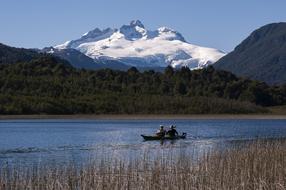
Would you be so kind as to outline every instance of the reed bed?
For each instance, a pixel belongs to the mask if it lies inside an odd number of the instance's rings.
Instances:
[[[175,156],[150,158],[148,155],[141,159],[124,162],[112,158],[90,163],[84,166],[78,167],[73,164],[62,166],[54,166],[48,165],[44,166],[28,167],[10,166],[6,164],[0,166],[0,189],[16,189],[23,190],[27,189],[40,190],[50,190],[87,189],[85,190],[98,189],[114,190],[121,189],[173,190],[190,189],[217,189],[221,190],[228,189],[277,189],[281,190],[286,189],[286,140],[259,140],[249,143],[243,143],[238,146],[221,150],[214,150],[206,151],[195,160],[190,158],[190,155],[182,154]]]

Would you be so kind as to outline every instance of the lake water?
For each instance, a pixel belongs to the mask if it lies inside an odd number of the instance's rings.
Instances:
[[[138,159],[147,153],[153,156],[157,156],[171,152],[197,152],[192,155],[197,155],[198,152],[219,147],[223,147],[228,146],[232,141],[249,140],[260,138],[277,138],[286,137],[286,120],[214,120],[210,119],[208,120],[6,120],[0,121],[0,164],[7,163],[19,163],[28,165],[42,163],[84,163],[94,159],[110,158],[127,159]],[[153,134],[161,124],[168,126],[175,123],[179,132],[185,132],[188,134],[187,139],[172,141],[143,141],[141,134]]]

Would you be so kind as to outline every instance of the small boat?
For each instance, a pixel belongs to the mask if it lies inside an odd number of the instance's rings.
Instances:
[[[167,135],[163,137],[158,136],[154,135],[153,136],[141,135],[144,139],[145,141],[156,140],[174,140],[181,139],[185,139],[187,135],[188,134],[184,133],[181,135],[173,136],[169,136]]]

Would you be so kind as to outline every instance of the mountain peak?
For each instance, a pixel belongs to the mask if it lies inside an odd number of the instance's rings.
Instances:
[[[103,30],[98,29],[100,28],[95,28],[95,29],[88,32],[82,35],[81,39],[92,38],[96,38],[100,36],[104,35],[111,32],[114,32],[114,30],[110,28],[107,28]]]
[[[145,28],[141,21],[139,20],[133,20],[130,22],[130,26],[135,27],[137,26],[141,28]]]
[[[181,34],[178,32],[170,28],[166,27],[159,27],[161,28],[157,28],[159,29],[157,30],[159,34],[163,34],[168,36],[167,39],[170,40],[179,40],[183,42],[187,42],[186,41],[182,35],[183,34]]]
[[[72,48],[77,50],[89,57],[95,60],[116,60],[130,66],[147,67],[164,67],[168,65],[175,67],[187,66],[193,69],[200,68],[215,62],[225,54],[220,51],[212,48],[201,47],[191,44],[185,41],[184,37],[177,31],[167,27],[162,27],[155,30],[149,30],[145,28],[141,21],[137,20],[133,20],[129,24],[123,25],[118,29],[110,29],[101,30],[97,28],[85,34],[79,39],[71,41],[55,47],[60,49],[67,48]]]
[[[142,21],[136,20],[132,20],[129,25],[123,25],[120,29],[120,33],[124,35],[126,40],[134,40],[139,39],[146,35],[147,31],[145,30],[144,25],[140,22]]]
[[[103,30],[98,29],[100,28],[95,28],[95,29],[88,32],[82,35],[81,38],[80,38],[76,40],[68,41],[61,45],[56,46],[54,47],[60,49],[71,48],[75,48],[79,45],[83,43],[94,42],[92,41],[97,41],[108,38],[109,37],[115,32],[118,30],[116,29],[107,28]]]

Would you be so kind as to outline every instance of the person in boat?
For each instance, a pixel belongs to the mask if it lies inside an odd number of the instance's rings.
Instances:
[[[166,130],[165,130],[163,125],[160,125],[160,128],[156,133],[157,136],[164,137],[166,133]]]
[[[171,126],[169,130],[168,129],[167,135],[169,135],[171,137],[177,136],[178,134],[177,129],[176,131],[176,126],[172,125]]]

